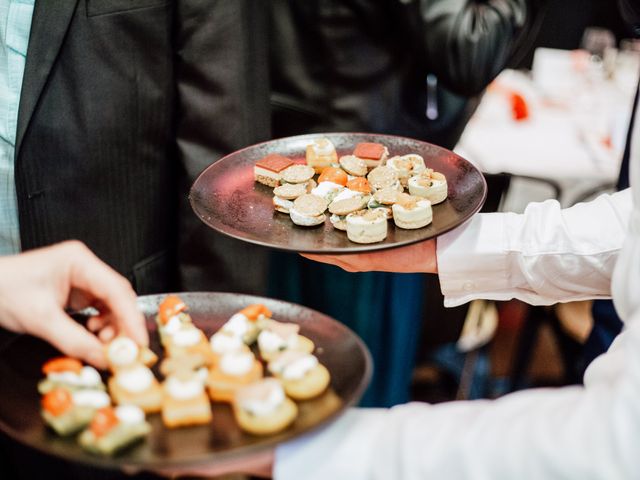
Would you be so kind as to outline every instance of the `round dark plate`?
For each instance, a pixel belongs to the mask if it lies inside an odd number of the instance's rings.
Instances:
[[[264,303],[273,313],[275,319],[300,324],[302,334],[313,340],[316,346],[315,354],[331,373],[330,388],[318,398],[298,403],[300,415],[288,429],[276,435],[260,437],[241,432],[228,405],[217,403],[212,404],[214,421],[209,425],[174,429],[164,428],[159,413],[148,416],[153,430],[146,440],[122,452],[113,458],[94,456],[82,450],[73,438],[61,438],[45,426],[39,414],[39,396],[36,383],[43,377],[40,370],[43,363],[57,353],[39,340],[26,336],[21,336],[0,353],[0,383],[3,387],[0,397],[0,429],[14,439],[38,450],[70,461],[109,467],[133,466],[144,469],[167,467],[183,467],[245,456],[294,438],[330,422],[359,400],[370,379],[371,373],[370,355],[361,340],[344,325],[314,310],[282,301],[252,296],[226,293],[181,293],[180,295],[188,305],[195,324],[209,335],[218,330],[232,314],[252,303]],[[151,333],[151,347],[158,355],[162,351],[156,331],[154,318],[158,304],[165,295],[141,296],[139,301]]]
[[[190,198],[192,208],[204,223],[222,233],[241,240],[276,249],[312,253],[355,253],[379,250],[411,244],[441,235],[464,222],[480,209],[486,198],[487,187],[483,175],[469,162],[451,151],[425,142],[398,136],[358,133],[330,133],[297,136],[278,139],[255,145],[235,152],[215,162],[202,172],[191,187]],[[306,147],[312,140],[323,136],[329,138],[335,146],[339,156],[351,153],[358,142],[380,142],[389,148],[390,156],[417,153],[424,157],[427,166],[446,175],[448,185],[448,200],[433,207],[433,222],[426,227],[414,230],[397,229],[391,221],[387,237],[383,242],[364,245],[349,241],[345,232],[334,229],[328,220],[322,225],[315,227],[300,227],[293,224],[288,215],[274,211],[272,203],[272,189],[254,181],[253,168],[256,162],[268,154],[276,153],[287,156],[295,160],[304,158]]]

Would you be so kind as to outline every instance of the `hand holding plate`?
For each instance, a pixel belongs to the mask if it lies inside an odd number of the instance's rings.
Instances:
[[[436,240],[433,239],[418,243],[404,247],[367,253],[335,255],[327,254],[300,254],[304,257],[318,262],[335,265],[349,272],[359,272],[376,271],[406,273],[437,273]]]

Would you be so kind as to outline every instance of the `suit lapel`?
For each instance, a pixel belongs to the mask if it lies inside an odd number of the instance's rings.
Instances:
[[[20,100],[18,119],[16,145],[16,159],[17,159],[23,139],[34,111],[63,41],[77,4],[78,0],[36,0],[34,10]]]

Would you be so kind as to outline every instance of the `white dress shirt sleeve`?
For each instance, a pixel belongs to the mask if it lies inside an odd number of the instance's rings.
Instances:
[[[541,389],[522,391],[498,399],[448,403],[435,405],[413,403],[386,410],[353,410],[322,432],[277,448],[274,475],[275,480],[393,480],[453,479],[468,480],[613,479],[638,479],[640,460],[637,450],[640,439],[640,317],[630,327],[623,335],[625,347],[617,351],[625,360],[613,364],[622,368],[603,369],[584,387],[578,386],[559,389]],[[601,363],[608,361],[608,354],[599,359]]]
[[[534,305],[545,305],[561,302],[610,297],[611,279],[615,262],[624,240],[632,207],[631,191],[627,190],[610,195],[603,195],[591,202],[578,204],[563,210],[555,200],[529,204],[524,214],[503,213],[479,214],[464,226],[438,238],[437,245],[437,257],[440,283],[446,306],[456,306],[478,298],[498,300],[518,299]]]

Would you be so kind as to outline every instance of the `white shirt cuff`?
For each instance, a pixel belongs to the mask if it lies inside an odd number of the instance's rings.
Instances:
[[[447,307],[457,306],[477,298],[490,298],[496,300],[506,300],[512,297],[512,289],[524,281],[520,278],[513,278],[514,272],[510,270],[509,259],[506,253],[509,249],[505,243],[509,237],[506,233],[506,229],[518,229],[523,217],[513,214],[497,213],[477,214],[464,226],[439,237],[437,241],[437,258],[440,283]]]
[[[275,480],[328,480],[351,480],[355,478],[368,478],[368,473],[373,463],[370,457],[375,450],[374,444],[383,432],[383,425],[386,409],[350,409],[340,418],[328,426],[321,430],[277,447],[273,472]]]

